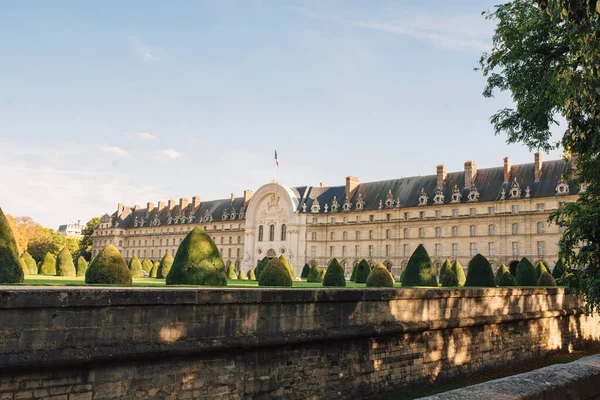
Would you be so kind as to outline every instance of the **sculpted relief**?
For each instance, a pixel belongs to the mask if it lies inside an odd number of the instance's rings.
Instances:
[[[263,200],[260,206],[257,214],[259,220],[279,220],[286,219],[287,215],[287,210],[279,205],[280,201],[280,197],[276,194],[271,194],[269,197]]]

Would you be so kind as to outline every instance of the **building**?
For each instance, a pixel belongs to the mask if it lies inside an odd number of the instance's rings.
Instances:
[[[78,238],[78,239],[82,238],[82,231],[85,227],[85,225],[82,225],[80,219],[76,222],[72,222],[72,221],[65,225],[60,225],[58,229],[58,233],[67,238]]]
[[[533,262],[543,260],[553,266],[557,259],[558,243],[561,233],[558,227],[547,222],[550,213],[566,202],[575,200],[584,187],[579,187],[572,181],[563,181],[563,174],[571,171],[571,161],[557,160],[543,162],[540,154],[536,152],[533,164],[513,165],[507,156],[503,166],[478,170],[475,161],[465,162],[463,171],[449,173],[444,165],[437,166],[436,174],[365,183],[360,183],[357,177],[347,177],[344,185],[290,187],[274,182],[263,185],[255,192],[247,190],[243,196],[204,202],[200,198],[160,201],[157,207],[150,201],[144,209],[137,205],[132,208],[119,204],[116,213],[104,215],[93,239],[93,256],[106,245],[113,243],[127,260],[134,256],[158,260],[168,252],[175,254],[179,244],[191,229],[199,225],[212,236],[225,261],[247,270],[254,267],[261,258],[285,255],[299,272],[305,263],[325,266],[334,256],[348,272],[362,257],[371,262],[383,262],[396,277],[401,274],[415,248],[423,243],[438,269],[445,259],[457,259],[466,267],[471,257],[480,252],[489,259],[494,268],[503,263],[514,269],[518,260],[525,256]]]

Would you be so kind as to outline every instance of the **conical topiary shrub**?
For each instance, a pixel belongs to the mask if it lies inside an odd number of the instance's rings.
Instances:
[[[498,269],[495,275],[495,281],[498,286],[500,286],[500,283],[499,283],[502,276],[505,272],[510,272],[508,268],[505,264],[501,264],[501,265]]]
[[[229,264],[229,265],[227,268],[227,279],[230,280],[238,280],[235,268],[233,264]]]
[[[446,269],[441,277],[441,285],[444,287],[457,287],[458,285],[458,279],[456,275],[452,270],[451,268],[447,269]]]
[[[19,265],[24,276],[29,275],[29,271],[27,266],[22,256],[20,257],[19,258]]]
[[[327,268],[323,280],[323,287],[345,287],[346,285],[343,269],[335,257],[330,263]]]
[[[248,280],[248,278],[246,274],[245,274],[243,270],[240,269],[240,270],[237,277],[238,280]]]
[[[321,275],[321,270],[319,269],[317,265],[313,265],[310,270],[307,278],[307,282],[314,283],[318,283],[322,282]]]
[[[129,269],[131,273],[132,277],[136,278],[137,277],[143,277],[143,269],[141,261],[139,260],[137,256],[133,256],[129,263]]]
[[[366,281],[371,271],[371,269],[368,263],[365,259],[362,259],[358,264],[356,267],[356,271],[355,282],[358,283],[366,283]]]
[[[355,282],[356,278],[357,271],[358,269],[358,264],[359,264],[358,262],[354,264],[351,274],[350,280],[351,282]]]
[[[303,268],[301,274],[301,279],[305,279],[307,278],[310,271],[310,268],[308,264],[306,263]]]
[[[79,256],[77,259],[76,268],[76,276],[85,276],[86,272],[88,268],[88,263],[83,256]]]
[[[264,268],[260,275],[258,282],[260,286],[283,287],[292,287],[292,280],[288,268],[277,258],[272,258]]]
[[[149,276],[152,278],[157,278],[158,276],[158,271],[160,266],[160,262],[156,261],[158,262],[154,262]]]
[[[557,285],[556,281],[552,275],[548,272],[544,271],[540,276],[537,283],[538,286],[542,286],[546,287],[548,286],[552,287]]]
[[[288,270],[290,274],[290,278],[294,281],[296,280],[296,274],[294,269],[290,262],[288,261],[286,257],[282,254],[279,258],[281,262],[285,265]]]
[[[557,280],[557,279],[561,279],[564,276],[565,272],[564,262],[562,258],[559,258],[552,272],[553,277]]]
[[[153,266],[153,265],[152,261],[151,261],[147,259],[142,262],[142,266],[143,272],[144,270],[149,277],[152,270]]]
[[[260,279],[260,275],[266,266],[269,262],[269,260],[266,256],[261,260],[260,260],[256,268],[255,273],[257,279]]]
[[[508,271],[509,272],[504,272],[500,278],[498,284],[498,286],[503,287],[508,287],[517,286],[517,282],[514,276]]]
[[[256,276],[254,270],[255,269],[250,269],[248,273],[248,279],[254,281],[256,281]]]
[[[169,253],[166,253],[161,260],[157,274],[157,278],[163,279],[167,279],[166,278],[172,266],[174,260],[173,256]]]
[[[477,253],[469,263],[466,280],[464,286],[473,286],[496,287],[495,277],[489,261],[482,255]]]
[[[464,269],[458,260],[454,260],[452,264],[452,271],[456,274],[459,286],[464,286],[466,281],[466,275],[464,271]]]
[[[22,256],[23,261],[27,267],[28,271],[28,274],[33,275],[37,274],[38,272],[38,268],[36,263],[32,256],[26,251],[25,251]]]
[[[383,264],[379,263],[374,266],[369,275],[366,282],[366,287],[388,287],[390,288],[394,286],[394,278],[388,270]]]
[[[216,246],[209,235],[205,231],[198,227],[196,227],[186,236],[180,245],[171,268],[167,276],[166,281],[166,285],[175,285],[179,284],[196,285],[227,286],[227,276],[223,261]]]
[[[24,281],[24,275],[20,261],[13,232],[1,208],[0,209],[0,283],[20,283]]]
[[[322,282],[325,276],[327,269],[325,268],[321,270],[320,269],[321,278],[321,282]]]
[[[44,259],[41,264],[39,269],[39,273],[45,275],[56,275],[56,260],[53,255],[48,252],[45,256]]]
[[[85,276],[85,283],[90,284],[105,284],[128,285],[132,285],[132,275],[127,265],[118,250],[111,244],[101,250],[98,254],[92,261],[87,269]]]
[[[70,277],[76,277],[76,272],[75,267],[73,263],[72,256],[69,250],[65,246],[59,253],[57,257],[56,268],[57,276]]]
[[[448,259],[445,259],[445,260],[440,269],[439,276],[439,277],[440,283],[444,274],[446,270],[448,270],[452,268],[452,265]]]
[[[529,260],[525,257],[523,257],[516,267],[516,281],[519,286],[537,286],[537,277],[536,273],[535,268]]]
[[[535,268],[536,272],[536,276],[538,280],[539,278],[543,272],[549,272],[548,268],[546,266],[542,261],[538,262]]]
[[[425,286],[437,287],[438,284],[434,268],[430,258],[424,246],[420,244],[414,251],[409,260],[401,282],[402,287]]]

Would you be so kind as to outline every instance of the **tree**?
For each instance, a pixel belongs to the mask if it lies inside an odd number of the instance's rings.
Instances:
[[[511,273],[505,264],[501,264],[501,265],[498,269],[495,275],[495,280],[497,285],[500,286],[500,281],[504,273],[508,272]]]
[[[306,262],[302,270],[301,275],[301,279],[305,279],[307,278],[310,271],[310,268],[308,264]]]
[[[81,230],[82,238],[79,244],[79,254],[85,257],[89,261],[91,257],[92,248],[93,240],[92,235],[95,229],[100,223],[101,217],[94,217],[87,222],[86,226]]]
[[[366,287],[387,287],[392,288],[395,284],[393,277],[386,267],[383,264],[379,263],[374,266],[369,275],[366,282]]]
[[[466,286],[473,286],[496,287],[495,277],[489,261],[482,255],[477,253],[469,263],[465,285]]]
[[[153,263],[152,268],[150,272],[149,276],[153,278],[158,278],[158,271],[160,266],[160,262],[157,261]]]
[[[560,256],[565,258],[569,273],[565,280],[575,293],[583,295],[588,311],[600,312],[600,232],[600,181],[600,79],[598,72],[600,61],[600,6],[598,1],[568,0],[514,0],[499,6],[485,17],[497,21],[492,50],[482,55],[480,61],[481,71],[488,81],[483,96],[492,97],[495,91],[510,91],[516,108],[504,108],[491,117],[496,133],[507,133],[509,143],[522,142],[530,148],[538,148],[546,151],[562,146],[566,156],[578,155],[570,158],[576,173],[567,174],[564,178],[573,178],[577,188],[586,187],[575,202],[569,203],[550,215],[550,220],[565,229],[560,241]],[[551,126],[555,124],[559,115],[567,121],[560,144],[551,142]]]
[[[255,269],[250,269],[248,272],[247,277],[248,275],[248,280],[256,281],[257,280],[256,277],[254,270]]]
[[[525,257],[523,257],[516,267],[516,281],[519,286],[536,286],[538,280],[535,268],[531,262]]]
[[[448,259],[446,259],[442,265],[441,269],[440,267],[439,275],[440,281],[441,281],[445,271],[452,268],[452,265]],[[456,277],[456,274],[455,275]]]
[[[117,248],[111,244],[101,250],[91,263],[88,268],[85,275],[85,284],[107,284],[130,285],[132,284],[132,276],[125,262]]]
[[[241,268],[240,270],[237,277],[238,280],[248,280],[248,278],[247,276]]]
[[[464,286],[464,285],[466,281],[466,275],[464,271],[464,269],[458,260],[455,260],[452,264],[452,271],[456,274],[458,282],[458,286]]]
[[[561,258],[559,258],[552,272],[553,277],[557,280],[562,279],[565,273],[565,269],[563,261]]]
[[[260,279],[260,276],[262,272],[266,266],[269,262],[269,260],[266,256],[261,260],[260,260],[256,268],[255,273],[257,280]]]
[[[442,275],[441,276],[441,280],[440,280],[443,287],[454,287],[458,286],[458,279],[456,275],[452,270],[451,267],[450,269],[446,269]]]
[[[227,279],[232,280],[236,280],[237,278],[236,270],[234,265],[233,264],[229,264],[229,265],[227,268]]]
[[[0,283],[20,283],[24,281],[24,273],[21,266],[16,243],[12,230],[1,208],[0,209]]]
[[[320,270],[316,264],[311,267],[311,268],[307,277],[307,282],[312,283],[318,283],[322,282],[322,275]]]
[[[291,277],[292,281],[295,281],[296,279],[296,274],[294,269],[290,262],[288,261],[286,257],[282,254],[279,258],[281,262],[285,265],[289,272]]]
[[[65,238],[53,229],[40,227],[35,232],[34,236],[29,239],[27,250],[37,262],[43,260],[46,254],[49,253],[54,256],[58,255],[60,250],[65,247]]]
[[[346,283],[343,269],[335,257],[329,264],[326,271],[325,275],[323,279],[323,287],[345,287]]]
[[[356,271],[355,280],[356,283],[366,283],[366,281],[371,271],[371,269],[368,263],[365,259],[361,259],[361,260],[356,267]]]
[[[38,274],[38,270],[37,265],[35,261],[27,251],[25,252],[24,252],[21,258],[27,267],[28,271],[28,275],[29,274],[33,275]]]
[[[76,277],[76,272],[71,253],[69,251],[65,246],[59,253],[57,257],[56,268],[56,276]]]
[[[128,267],[131,273],[132,277],[143,277],[143,267],[141,262],[137,256],[133,256],[133,257],[130,261]]]
[[[79,256],[77,259],[76,266],[76,276],[85,276],[86,272],[88,268],[88,263],[83,256]]]
[[[166,278],[172,266],[174,260],[173,256],[169,253],[166,253],[161,260],[157,275],[157,278],[163,279],[167,279]]]
[[[56,260],[52,254],[48,252],[44,257],[44,258],[41,264],[40,263],[39,273],[45,275],[56,275]]]
[[[403,275],[403,279],[401,283],[402,287],[423,286],[428,286],[437,287],[438,284],[434,268],[431,260],[424,246],[421,243],[414,251],[409,260],[405,271]]]
[[[273,286],[292,287],[292,280],[288,269],[281,260],[277,258],[272,258],[268,263],[260,275],[258,282],[259,286]]]

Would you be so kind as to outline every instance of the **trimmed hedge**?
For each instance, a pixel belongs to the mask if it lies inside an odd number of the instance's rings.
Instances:
[[[516,267],[516,281],[519,286],[537,286],[537,277],[535,268],[529,260],[525,257],[523,257]]]
[[[357,268],[359,263],[358,262],[354,264],[351,274],[350,280],[351,282],[355,282],[356,278]]]
[[[456,275],[452,270],[451,268],[445,270],[444,273],[441,277],[441,283],[443,287],[457,287],[458,285],[458,279]]]
[[[76,266],[76,276],[85,276],[86,272],[88,268],[88,263],[83,256],[79,256],[77,259]]]
[[[320,270],[321,277],[321,281],[323,281],[324,278],[327,270],[327,268],[323,268],[325,269]]]
[[[17,249],[16,242],[11,228],[1,208],[0,209],[0,283],[20,283],[24,281],[24,275]]]
[[[39,269],[39,273],[45,275],[56,275],[56,260],[53,255],[48,252],[44,257],[44,259],[41,264]]]
[[[59,253],[57,257],[56,269],[57,271],[57,276],[70,277],[76,277],[76,271],[70,251],[65,247]]]
[[[19,258],[19,265],[24,276],[29,275],[29,271],[27,266],[22,256],[20,257]]]
[[[365,259],[362,259],[356,267],[356,271],[355,280],[356,283],[366,283],[366,282],[371,271],[371,269],[368,263]]]
[[[255,269],[250,269],[248,273],[248,279],[254,281],[258,280],[256,278],[256,276],[254,270]]]
[[[509,272],[510,274],[510,271],[506,265],[505,264],[501,264],[501,265],[498,269],[495,275],[495,279],[496,283],[499,287],[500,284],[499,283],[502,276],[505,272]]]
[[[290,277],[294,282],[296,279],[296,274],[294,269],[292,265],[283,254],[279,257],[279,259],[285,266],[288,270],[290,275]]]
[[[305,264],[302,270],[301,275],[301,279],[307,279],[308,275],[310,271],[310,267],[307,262]]]
[[[366,287],[388,287],[392,288],[394,285],[394,278],[388,270],[382,263],[378,263],[371,271],[366,282]]]
[[[409,260],[405,271],[403,275],[403,279],[401,283],[401,287],[425,286],[438,287],[438,284],[435,272],[431,259],[424,246],[421,243],[414,251]]]
[[[227,279],[230,280],[238,280],[236,270],[233,264],[229,264],[229,265],[227,268]]]
[[[137,256],[133,256],[129,263],[129,269],[131,273],[132,277],[143,277],[143,269],[142,264],[138,257]]]
[[[466,286],[473,286],[496,287],[495,277],[489,261],[482,255],[477,253],[469,263],[465,285]]]
[[[326,272],[323,278],[323,286],[328,287],[346,287],[346,282],[343,269],[340,265],[336,258],[334,258],[327,267]]]
[[[132,275],[127,265],[118,250],[111,244],[101,250],[90,264],[85,275],[85,284],[107,284],[132,285]]]
[[[540,276],[541,276],[543,272],[549,272],[549,270],[546,265],[542,262],[538,262],[535,268],[536,272],[536,276],[538,280]]]
[[[292,279],[290,275],[289,271],[285,264],[278,258],[272,258],[269,262],[264,268],[259,278],[258,282],[259,286],[276,287],[292,287]]]
[[[498,284],[498,286],[502,287],[506,287],[517,286],[517,282],[514,276],[508,271],[509,272],[504,272],[500,278]]]
[[[248,280],[248,278],[247,276],[241,268],[240,270],[237,277],[238,280]]]
[[[313,265],[310,270],[307,278],[307,282],[315,283],[319,283],[322,282],[321,274],[321,270],[319,269],[317,265]]]
[[[168,253],[161,259],[157,274],[157,278],[163,279],[167,279],[166,278],[173,264],[174,259],[172,255]]]
[[[537,283],[538,286],[556,286],[556,281],[552,275],[548,272],[544,271],[540,276]]]
[[[554,270],[553,268],[552,274],[555,279],[559,279],[563,277],[565,274],[566,270],[562,258],[559,258],[559,259],[555,265]]]
[[[441,281],[444,274],[446,270],[448,270],[452,268],[452,265],[448,259],[445,259],[445,260],[440,269],[439,274],[439,280]]]
[[[159,263],[158,261],[153,263],[152,269],[150,272],[149,276],[153,278],[157,278],[158,276],[158,272],[160,265],[160,261]]]
[[[227,276],[224,264],[217,248],[212,239],[205,231],[198,227],[196,227],[186,236],[180,245],[175,257],[173,264],[167,276],[166,281],[167,285],[196,285],[227,286]]]
[[[455,260],[452,264],[452,271],[456,274],[458,281],[458,285],[460,286],[464,286],[466,281],[466,275],[464,271],[464,269],[458,260]]]
[[[258,264],[255,270],[255,273],[257,280],[260,279],[260,276],[262,272],[266,266],[269,262],[269,259],[265,256]]]
[[[147,259],[142,262],[142,268],[148,275],[149,277],[153,267],[153,262]]]
[[[36,263],[32,256],[26,251],[25,251],[21,257],[26,265],[28,270],[28,274],[33,275],[39,274],[38,273],[38,268]]]

